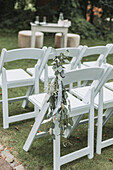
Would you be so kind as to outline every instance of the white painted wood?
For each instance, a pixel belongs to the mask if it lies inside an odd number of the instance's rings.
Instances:
[[[69,93],[68,94],[68,98],[70,99],[71,111],[69,114],[70,117],[74,117],[79,115],[81,116],[86,113],[89,113],[89,117],[88,138],[88,146],[80,150],[73,152],[62,157],[60,155],[60,131],[59,127],[58,122],[57,120],[53,120],[55,121],[55,130],[54,128],[55,139],[53,144],[54,148],[53,147],[54,170],[60,170],[60,166],[64,164],[84,156],[87,155],[88,155],[89,159],[93,158],[94,154],[94,87],[92,87],[91,86],[89,98],[88,96],[87,101],[83,100],[82,101],[77,98]],[[28,151],[35,137],[37,136],[38,138],[47,135],[43,133],[41,133],[43,134],[37,133],[42,122],[48,106],[49,106],[49,103],[46,103],[48,99],[47,99],[49,96],[45,93],[41,93],[43,94],[38,94],[30,96],[29,99],[35,106],[41,110],[38,114],[38,116],[27,139],[23,148],[26,151]],[[89,76],[91,80],[91,74],[92,76],[92,80],[96,80],[95,79],[99,81],[103,73],[104,75],[104,69],[102,68],[85,68],[87,69],[73,70],[74,71],[71,70],[65,73],[65,77],[63,80],[63,81],[65,85],[73,82],[78,81],[84,80],[84,78],[88,80],[88,78]],[[98,73],[97,75],[97,71],[98,69]],[[45,100],[46,95],[47,97]],[[46,107],[46,108],[43,107],[47,106]],[[70,78],[71,76],[71,80]]]
[[[109,108],[104,112],[103,125],[103,127],[110,118],[113,114],[113,109],[111,108],[113,107]]]
[[[53,141],[53,158],[54,166],[54,170],[60,170],[60,130],[58,121],[55,121],[55,130],[54,128],[55,139]]]
[[[49,134],[49,132],[39,132],[41,133],[37,133],[35,137],[37,139],[42,137],[50,135]]]
[[[98,66],[98,68],[94,67],[95,68],[80,69],[76,70],[76,73],[75,70],[76,69],[66,72],[65,76],[63,80],[64,85],[67,84],[69,84],[69,82],[72,83],[73,82],[73,78],[76,77],[76,82],[80,80],[80,81],[83,80],[95,80],[99,78],[102,74],[102,72],[105,70],[103,68],[99,68]],[[85,71],[86,74],[84,74]],[[68,80],[67,78],[68,76]]]
[[[94,156],[94,87],[93,87],[90,92],[90,95],[89,100],[91,104],[90,104],[89,119],[89,123],[88,126],[89,124],[88,131],[88,145],[90,148],[90,152],[88,156],[89,159],[92,159]],[[85,100],[84,102],[86,102]]]
[[[60,164],[62,165],[77,159],[82,157],[86,155],[86,153],[88,153],[90,149],[89,147],[86,147],[82,149],[72,153],[66,155],[61,157],[61,162],[60,160],[61,163]]]
[[[11,102],[25,99],[24,100],[22,107],[25,107],[28,102],[28,96],[33,93],[34,86],[35,84],[35,93],[39,93],[39,76],[44,68],[48,60],[48,54],[50,53],[51,49],[52,48],[48,48],[48,49],[45,47],[42,49],[29,48],[23,49],[19,49],[9,50],[3,49],[2,52],[0,59],[0,86],[2,89],[2,96],[3,114],[3,126],[4,128],[8,128],[9,127],[9,123],[16,122],[22,120],[29,119],[38,116],[34,113],[37,111],[38,112],[37,108],[35,108],[34,112],[24,114],[20,115],[13,116],[9,116],[8,109],[8,103]],[[37,61],[38,59],[38,61],[35,68],[35,74],[32,76],[31,76],[21,68],[17,69],[13,69],[7,70],[3,67],[5,62],[9,62],[17,60],[21,60],[22,59],[33,59]],[[21,96],[14,98],[12,98],[8,99],[8,90],[9,88],[24,87],[24,86],[28,86],[28,90],[26,94],[26,96]]]
[[[69,57],[73,59],[71,60],[70,64],[65,64],[63,65],[65,69],[65,71],[72,69],[76,69],[82,58],[85,51],[87,47],[85,45],[84,47],[80,46],[77,48],[61,48],[57,49],[54,51],[50,53],[49,58],[49,59],[53,59],[55,55],[56,56],[61,54],[59,53],[65,53],[66,50],[70,51],[69,52]],[[54,72],[52,68],[52,66],[48,66],[48,70],[46,66],[45,70],[42,70],[41,72],[40,79],[44,84],[45,89],[48,83],[48,81],[51,81],[54,77]],[[34,68],[27,68],[27,72],[31,74],[32,75],[34,75]]]
[[[29,113],[18,114],[20,115],[11,116],[8,118],[8,122],[11,123],[19,121],[26,120],[32,118],[34,118],[38,115],[34,112],[27,112]]]
[[[36,119],[34,124],[27,139],[23,148],[25,151],[28,151],[36,135],[39,128],[44,117],[46,112],[49,105],[48,103],[45,103],[43,107],[42,106],[42,110],[38,113],[37,114],[37,119]]]
[[[97,154],[101,154],[101,149],[100,145],[101,147],[102,133],[102,121],[103,107],[103,101],[102,103],[103,99],[103,89],[101,89],[99,96],[99,103],[98,116],[97,130],[97,141],[96,145],[97,143],[96,148],[96,152]]]
[[[104,64],[105,62],[107,57],[111,50],[112,50],[113,46],[112,44],[108,44],[105,46],[99,46],[89,47],[88,50],[87,49],[84,55],[84,57],[86,57],[92,55],[96,55],[96,54],[100,56],[98,58],[97,61],[85,62],[83,62],[84,65],[88,67],[101,66],[103,62]]]
[[[59,53],[65,53],[66,50],[70,51],[69,52],[70,59],[71,57],[72,59],[71,63],[74,62],[74,64],[77,59],[78,61],[78,57],[79,59],[79,60],[77,63],[78,65],[79,61],[80,61],[81,61],[82,57],[82,52],[83,54],[82,49],[84,47],[80,46],[79,48],[63,48],[57,49],[53,52],[50,53],[49,58],[49,59],[53,59],[55,55],[56,56],[61,54]],[[52,70],[52,66],[48,66],[48,79],[52,80],[50,79],[54,78],[54,71]],[[34,73],[34,68],[28,68],[27,70],[32,76]],[[66,67],[66,70],[70,68],[71,66],[71,64],[65,64],[64,67]],[[43,70],[41,77],[42,75],[43,78],[41,78],[44,83],[44,72]],[[79,58],[79,55],[81,57]],[[74,69],[76,67],[75,65]]]
[[[100,46],[88,47],[85,52],[83,58],[85,58],[89,56],[89,57],[93,55],[99,56],[97,57],[99,58],[95,61],[82,62],[84,63],[82,64],[81,64],[80,68],[84,68],[84,66],[87,67],[93,67],[98,66],[96,67],[100,66],[99,67],[104,63],[106,63],[106,59],[111,50],[112,50],[113,46],[112,44],[108,44],[105,46]],[[84,82],[83,86],[84,84],[84,86],[88,84],[90,81],[85,81],[87,82]]]
[[[25,99],[27,99],[23,101],[22,106],[24,109],[28,104],[28,96],[32,94],[33,94],[34,88],[33,87],[35,86],[31,85],[33,86],[29,86],[27,91],[26,94]],[[37,84],[37,86],[38,86],[38,85]]]
[[[98,115],[97,132],[97,144],[96,151],[98,154],[102,154],[101,153],[102,148],[109,146],[112,144],[113,138],[106,141],[102,141],[102,129],[105,124],[113,114],[113,91],[110,90],[105,87],[103,87],[103,91],[102,92],[102,87],[108,80],[113,79],[113,66],[107,64],[104,66],[105,70],[103,76],[102,74],[100,80],[92,83],[91,86],[95,87],[94,88],[94,97],[95,95],[94,104],[95,107],[98,111]],[[71,89],[72,94],[76,95],[78,98],[83,99],[84,99],[86,95],[87,98],[87,92],[90,86],[86,87],[84,87],[73,89]],[[77,120],[75,120],[74,124],[78,123],[77,122]],[[105,109],[106,110],[103,115],[103,110]]]
[[[6,82],[6,83],[4,83],[2,90],[2,100],[3,102],[2,101],[3,113],[3,122],[4,128],[8,128],[9,127],[8,118],[8,93],[7,86],[6,77],[6,71],[3,67],[2,72],[2,81],[5,82]]]
[[[17,60],[26,59],[33,59],[37,60],[42,57],[43,57],[44,53],[44,49],[42,52],[42,49],[34,48],[22,48],[18,49],[8,50],[8,52],[5,48],[4,50],[6,50],[6,54],[4,55],[6,55],[4,61],[5,62],[13,61]],[[13,57],[13,56],[15,52],[15,57]]]
[[[35,32],[39,31],[44,32],[48,32],[52,33],[61,32],[63,36],[62,45],[62,47],[66,47],[67,45],[67,39],[68,27],[70,26],[66,25],[68,26],[62,26],[58,24],[52,24],[50,23],[42,25],[38,25],[33,23],[31,23],[31,29],[32,33],[31,42],[31,47],[35,47],[35,40],[36,36],[35,38]]]
[[[101,142],[101,148],[103,148],[113,145],[113,138],[111,138],[107,140]]]

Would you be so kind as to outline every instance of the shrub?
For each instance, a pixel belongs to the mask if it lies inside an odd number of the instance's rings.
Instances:
[[[96,31],[96,28],[90,23],[85,20],[84,18],[80,17],[75,17],[73,18],[72,19],[72,26],[70,27],[70,31],[74,33],[76,33],[80,35],[82,39],[92,38],[90,39],[95,38],[97,37]]]
[[[8,17],[8,18],[4,16],[4,18],[2,18],[2,21],[0,25],[0,29],[3,29],[4,31],[8,31],[8,32],[13,30],[13,32],[18,32],[20,30],[26,29],[30,29],[30,22],[34,22],[33,21],[35,17],[35,13],[33,12],[30,11],[32,10],[15,10],[12,15]]]

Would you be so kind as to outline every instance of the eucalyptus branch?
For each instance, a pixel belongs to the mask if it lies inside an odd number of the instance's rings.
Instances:
[[[63,84],[62,80],[64,77],[64,71],[65,67],[62,65],[65,63],[69,63],[69,62],[67,58],[69,56],[69,52],[67,51],[64,53],[60,53],[60,55],[55,57],[52,64],[53,65],[53,69],[55,73],[55,77],[52,81],[48,88],[48,92],[50,96],[49,100],[50,106],[49,104],[48,116],[52,121],[51,120],[50,130],[49,130],[52,137],[52,139],[54,139],[54,135],[53,132],[54,126],[55,128],[54,120],[57,120],[59,122],[59,126],[61,130],[61,134],[69,125],[69,121],[70,122],[68,115],[69,115],[68,113],[70,109],[70,103],[69,101],[67,102],[68,97],[67,92]]]

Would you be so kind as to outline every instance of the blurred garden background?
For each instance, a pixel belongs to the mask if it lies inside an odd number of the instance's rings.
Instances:
[[[0,30],[12,33],[16,33],[21,30],[30,29],[30,22],[34,21],[36,16],[38,15],[40,17],[40,21],[42,21],[43,16],[47,16],[47,22],[55,23],[58,21],[59,13],[63,11],[64,17],[64,19],[68,19],[71,20],[72,24],[70,28],[69,27],[69,32],[75,33],[80,35],[82,40],[83,39],[95,39],[99,38],[105,40],[111,40],[112,42],[113,28],[113,1],[111,0],[83,0],[85,1],[79,0],[27,0],[4,0],[6,1],[0,0],[1,3],[0,8]]]
[[[81,39],[80,41],[80,45],[94,46],[99,45],[105,45],[108,43],[113,43],[113,0],[0,0],[0,52],[4,48],[9,49],[13,49],[18,48],[18,32],[22,30],[31,30],[30,22],[34,22],[36,16],[39,16],[41,22],[43,20],[43,16],[47,16],[47,22],[57,23],[59,17],[59,13],[63,11],[64,19],[69,19],[71,22],[71,27],[69,27],[69,32],[72,33],[79,34]],[[49,141],[49,137],[45,137],[34,141],[30,151],[26,153],[23,149],[23,146],[26,140],[32,126],[35,120],[28,120],[15,123],[11,124],[9,129],[5,130],[3,129],[2,116],[2,105],[0,105],[0,143],[4,145],[5,148],[10,148],[10,150],[14,155],[23,165],[27,170],[53,170],[53,162],[52,158],[53,154],[52,145],[52,141]],[[62,170],[113,170],[113,147],[109,147],[104,149],[101,155],[95,154],[95,157],[90,161],[86,156],[80,159],[72,162],[61,167]],[[77,130],[67,142],[63,138],[62,145],[62,155],[73,150],[73,149],[77,149],[86,144],[86,134],[87,124],[77,127]],[[14,112],[18,113],[18,112],[22,113],[29,110],[33,110],[33,106],[29,102],[28,108],[24,109],[21,108],[22,102],[13,103],[9,105],[10,116]],[[112,123],[113,119],[111,118],[104,128],[103,139],[109,138],[113,131]],[[20,67],[24,69],[25,66],[29,67],[33,67],[35,63],[21,61],[20,66],[18,62],[13,62],[5,67],[7,68]],[[54,47],[54,34],[44,33],[44,45]],[[10,91],[10,97],[18,92],[18,95],[25,93],[27,89],[23,87],[21,90],[15,89],[12,91]],[[108,58],[109,63],[113,64],[112,54]],[[96,143],[96,123],[95,125],[95,145]],[[43,84],[40,84],[40,90],[43,91]],[[95,58],[91,57],[86,60],[92,60]],[[65,148],[64,143],[67,143]],[[0,98],[1,96],[1,90],[0,92]]]

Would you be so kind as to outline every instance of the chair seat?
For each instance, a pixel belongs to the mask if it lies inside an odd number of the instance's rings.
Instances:
[[[72,95],[73,94],[68,93],[68,98],[70,102],[71,109],[71,113],[69,113],[70,117],[76,116],[80,114],[78,113],[87,113],[89,110],[90,105],[88,104],[86,104],[82,101],[81,101]]]
[[[81,64],[81,68],[86,68],[88,67],[83,64]],[[78,68],[78,67],[77,66],[77,68]]]
[[[104,87],[103,88],[103,107],[104,109],[112,107],[113,103],[113,92],[110,90]],[[90,86],[86,86],[88,87],[84,87],[73,89],[72,88],[71,93],[82,99],[83,99],[85,95],[86,95],[88,91]],[[98,99],[99,99],[98,93],[96,97],[95,96],[94,104],[96,109],[98,109],[98,105],[99,101]]]
[[[91,86],[84,86],[86,87],[82,87],[71,89],[71,91],[70,92],[74,95],[81,99],[85,98],[84,97],[87,93],[90,87]]]
[[[110,90],[104,87],[103,90],[103,103],[104,103],[103,107],[104,109],[108,108],[113,107],[113,92]],[[98,109],[98,104],[99,102],[98,97],[98,93],[96,97],[95,98],[95,102],[94,100],[95,103],[95,107],[96,105]]]
[[[88,67],[92,67],[96,66],[97,62],[93,61],[89,61],[91,62],[83,62],[83,66],[84,65]]]
[[[48,97],[47,93],[39,93],[41,94],[37,94],[29,96],[29,101],[39,108],[40,109],[41,109],[44,103],[44,100],[45,102],[47,95]]]
[[[108,82],[110,83],[105,83],[105,85],[104,86],[111,90],[113,90],[113,82]]]
[[[70,117],[78,115],[82,112],[83,113],[87,113],[89,110],[90,105],[88,104],[86,104],[82,101],[81,101],[72,95],[73,94],[68,93],[68,98],[70,102],[71,109],[71,113],[69,113],[69,115]],[[37,94],[30,96],[29,97],[30,102],[31,102],[40,109],[41,109],[44,103],[48,97],[48,94],[46,93],[40,93],[42,94]]]
[[[48,79],[51,80],[55,77],[54,72],[52,68],[52,66],[48,66]],[[44,74],[45,74],[44,69],[41,75],[40,79],[43,83],[45,81],[45,77]],[[27,72],[31,74],[32,75],[34,75],[34,68],[27,68]],[[69,65],[70,64],[66,64],[64,65],[65,69],[68,69]]]
[[[22,84],[22,87],[25,83],[25,85],[30,84],[28,85],[33,84],[34,78],[32,77],[22,69],[14,69],[12,70],[6,70],[7,79],[7,83],[9,87],[10,85],[12,88],[12,84],[14,87],[14,81],[15,83],[15,87],[20,87]],[[2,83],[0,78],[0,86],[2,86]],[[33,81],[31,81],[32,78]],[[24,80],[24,84],[23,82]]]

